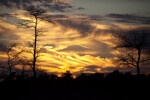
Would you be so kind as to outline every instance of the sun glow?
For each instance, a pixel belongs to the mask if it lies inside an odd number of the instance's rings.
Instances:
[[[104,25],[92,23],[91,26],[95,27],[94,31],[91,31],[91,33],[80,33],[82,32],[82,28],[81,27],[79,31],[75,28],[67,27],[63,25],[56,23],[56,25],[52,25],[52,24],[45,21],[39,20],[39,24],[38,28],[43,30],[42,35],[38,37],[37,45],[38,47],[36,48],[43,48],[43,52],[40,55],[37,61],[37,67],[47,71],[48,72],[61,73],[67,71],[65,70],[69,70],[74,73],[80,73],[84,68],[89,73],[99,72],[103,71],[100,69],[110,67],[115,67],[114,63],[113,65],[113,59],[115,58],[103,57],[101,56],[104,52],[109,53],[115,55],[121,53],[118,51],[113,51],[110,49],[108,47],[110,47],[113,45],[111,39],[111,35],[108,33],[104,33],[103,29],[104,30],[107,30],[111,27],[108,25]],[[31,51],[31,53],[24,53],[21,56],[25,58],[32,59],[33,55],[32,57],[33,48],[28,46],[27,43],[29,42],[33,43],[34,28],[29,29],[25,29],[21,28],[19,29],[14,25],[6,23],[1,21],[0,25],[4,27],[0,27],[0,32],[4,31],[5,25],[6,27],[7,25],[7,29],[12,30],[10,31],[15,33],[12,33],[18,36],[17,41],[20,41],[20,43],[22,47],[27,46],[24,48]],[[34,20],[30,17],[22,15],[17,15],[17,18],[27,20]],[[87,66],[91,66],[89,65],[98,66],[98,68],[94,68],[94,71],[87,68]],[[106,50],[107,49],[111,50],[110,51],[110,52],[105,51],[105,48],[104,46],[107,46]],[[7,59],[7,55],[2,55],[3,58]],[[97,30],[102,30],[97,34],[94,33],[97,32]],[[125,27],[126,29],[130,27]],[[16,49],[19,50],[20,48]]]

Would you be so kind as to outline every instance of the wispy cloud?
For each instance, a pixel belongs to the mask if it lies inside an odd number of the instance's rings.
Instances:
[[[129,23],[143,24],[150,24],[150,17],[138,16],[139,15],[127,14],[116,14],[110,13],[112,14],[108,14],[107,17],[114,18],[114,19],[116,22]]]
[[[129,32],[128,30],[134,29],[133,27],[120,25],[121,26],[113,25],[102,25],[93,22],[105,20],[108,18],[113,18],[110,20],[117,22],[148,24],[150,23],[150,17],[145,17],[129,14],[109,14],[105,16],[97,15],[76,14],[56,13],[58,14],[52,13],[48,13],[47,16],[51,18],[55,22],[55,26],[45,21],[41,20],[39,24],[38,23],[38,27],[44,30],[43,36],[39,37],[38,46],[45,46],[45,52],[41,54],[43,55],[39,60],[38,64],[37,62],[38,67],[45,69],[50,72],[60,73],[61,71],[65,71],[69,69],[75,73],[79,72],[83,69],[86,71],[91,73],[96,72],[108,72],[116,69],[113,63],[114,57],[116,52],[112,48],[113,43],[112,42],[110,33],[116,33],[122,31]],[[28,19],[32,20],[31,17],[25,15],[25,12],[22,12],[22,10],[17,11],[19,12],[1,14],[0,17],[3,18],[5,17],[6,19],[0,21],[0,44],[1,48],[5,49],[6,44],[14,40],[18,40],[18,42],[25,43],[21,45],[26,47],[27,49],[31,49],[25,45],[28,41],[32,41],[32,38],[34,30],[32,29],[18,29],[14,23],[7,23],[10,19],[15,18],[17,24],[18,20],[23,20]],[[80,8],[76,8],[67,2],[62,1],[64,0],[58,0],[56,3],[52,0],[10,0],[2,0],[0,3],[3,6],[10,8],[24,9],[28,7],[30,8],[43,7],[47,9],[51,9],[51,11],[55,11],[64,12],[70,10],[70,9],[74,10],[78,9],[79,10],[85,9],[81,7]],[[31,58],[32,56],[28,54],[24,54],[27,58]],[[147,32],[150,32],[148,28],[147,27]],[[3,58],[7,58],[6,54]],[[7,17],[11,17],[8,20]],[[117,52],[121,53],[123,52],[118,51]]]
[[[13,8],[22,9],[26,9],[33,8],[31,9],[41,8],[48,9],[46,10],[53,11],[63,12],[67,11],[67,12],[71,10],[80,10],[85,9],[81,7],[77,8],[73,8],[75,7],[73,6],[68,2],[66,1],[68,0],[1,0],[0,3],[0,5],[8,8]]]

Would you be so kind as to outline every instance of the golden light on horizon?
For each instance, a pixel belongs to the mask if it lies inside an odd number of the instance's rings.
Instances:
[[[105,30],[109,30],[111,27],[111,25],[104,25],[96,23],[88,23],[88,25],[83,27],[83,28],[88,27],[90,26],[95,28],[91,29],[90,33],[83,31],[82,27],[78,27],[78,25],[83,24],[79,20],[75,18],[68,21],[72,21],[71,24],[74,22],[76,24],[71,27],[71,26],[65,24],[67,21],[61,24],[56,21],[56,24],[54,25],[48,22],[41,20],[39,20],[38,28],[42,31],[43,31],[42,35],[38,37],[37,45],[38,43],[38,48],[43,48],[44,51],[41,53],[41,57],[39,57],[37,64],[39,68],[46,70],[49,72],[55,72],[59,73],[64,72],[68,70],[75,73],[79,72],[83,69],[86,69],[86,72],[90,73],[94,73],[93,71],[87,68],[87,66],[91,66],[91,65],[100,67],[93,69],[97,72],[101,72],[103,67],[104,68],[111,67],[115,67],[114,62],[113,64],[114,57],[108,57],[105,55],[117,55],[121,53],[120,51],[116,50],[115,51],[110,48],[114,45],[112,42],[113,41],[110,32],[105,33]],[[8,36],[11,35],[15,35],[16,37],[10,41],[8,37],[4,38],[9,41],[9,42],[14,41],[20,44],[20,48],[18,47],[17,46],[16,51],[18,51],[22,48],[29,50],[33,53],[33,48],[28,46],[27,43],[33,43],[34,34],[34,30],[33,28],[29,29],[19,28],[14,24],[5,22],[6,21],[0,21],[0,26],[4,26],[0,28],[0,32],[4,32],[8,33],[4,35]],[[24,15],[25,12],[19,11],[17,12],[23,12],[14,16],[19,19],[28,20],[30,20],[34,22],[33,18]],[[135,28],[138,26],[132,26],[117,24],[113,23],[116,25],[121,28],[126,30]],[[20,56],[27,58],[28,58],[28,60],[32,59],[32,55],[27,53],[24,53]],[[1,57],[7,59],[7,55],[1,53]],[[9,30],[6,32],[5,28]]]
[[[62,26],[59,26],[61,25],[51,27],[51,24],[44,22],[41,21],[39,25],[39,27],[49,28],[44,34],[46,35],[38,38],[42,39],[40,40],[42,41],[38,41],[38,44],[42,45],[46,43],[46,44],[50,44],[43,47],[47,50],[47,52],[43,52],[42,56],[39,59],[37,63],[37,64],[41,69],[46,70],[49,72],[54,72],[61,73],[67,71],[65,70],[69,70],[72,72],[80,72],[84,67],[86,70],[86,66],[95,65],[102,67],[112,67],[114,66],[111,60],[107,58],[102,58],[99,56],[95,57],[91,55],[93,55],[99,54],[98,53],[97,51],[78,51],[78,49],[75,50],[77,51],[60,51],[67,48],[70,46],[74,45],[78,45],[86,49],[90,49],[95,46],[97,47],[92,41],[91,35],[87,37],[83,38],[78,38],[74,40],[68,40],[68,37],[79,37],[80,35],[81,34],[77,31],[72,29],[67,29],[64,31]],[[33,31],[31,29],[30,31],[26,29],[21,29],[20,28],[20,32],[17,32],[17,34],[22,40],[22,42],[27,40],[27,39],[31,41],[32,39],[32,35]],[[100,37],[102,36],[99,36],[94,39],[106,41],[109,37],[107,36],[103,36],[103,38]],[[95,24],[92,25],[96,26],[100,29],[107,29],[107,26]],[[7,25],[10,29],[14,30],[16,29],[15,26],[10,24],[11,25]],[[30,19],[30,18],[22,16],[19,16],[19,18],[24,19]],[[28,58],[32,58],[30,54],[26,54],[27,59]],[[96,68],[97,72],[101,72],[101,68]],[[22,31],[21,33],[22,30],[26,30],[25,32],[29,33],[25,35]],[[58,41],[59,38],[65,38],[61,41]],[[90,71],[85,71],[89,73],[95,73],[93,72],[89,70]],[[42,38],[46,38],[45,39],[43,42]],[[53,38],[53,40],[50,39]],[[22,34],[23,34],[23,38],[22,35]],[[63,32],[63,36],[62,34]]]

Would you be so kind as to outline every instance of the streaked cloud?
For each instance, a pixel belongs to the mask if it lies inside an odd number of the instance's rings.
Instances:
[[[32,47],[26,44],[33,43],[33,39],[34,29],[29,29],[19,28],[18,23],[22,21],[28,20],[35,21],[32,17],[27,15],[27,12],[23,9],[28,8],[33,8],[40,7],[48,10],[47,14],[44,15],[52,20],[55,24],[50,23],[45,20],[39,19],[38,28],[43,31],[42,35],[38,37],[38,48],[43,47],[43,51],[40,58],[38,60],[37,64],[38,68],[43,69],[49,72],[58,74],[67,70],[69,70],[74,73],[80,73],[82,70],[88,73],[101,72],[109,72],[114,70],[119,69],[123,71],[131,70],[125,67],[116,66],[113,60],[117,59],[116,55],[126,53],[122,50],[115,50],[112,48],[115,44],[111,35],[122,31],[130,34],[130,31],[134,30],[141,25],[140,27],[144,30],[144,32],[150,33],[149,26],[150,18],[134,14],[125,14],[110,12],[106,12],[109,14],[103,14],[99,13],[95,14],[89,13],[80,13],[77,11],[87,10],[83,7],[78,6],[78,7],[74,6],[69,0],[10,0],[1,0],[0,4],[6,11],[6,13],[1,13],[0,16],[0,59],[2,64],[5,65],[7,61],[7,57],[5,52],[2,51],[8,47],[10,43],[16,42],[21,45],[15,49],[18,50],[23,48],[32,51]],[[32,55],[28,53],[24,53],[19,56],[27,60],[32,60]],[[145,52],[145,55],[150,53],[149,52]],[[137,24],[135,25],[130,25],[132,23]],[[123,1],[121,0],[114,0],[117,1]],[[106,1],[112,1],[110,0],[104,0]],[[13,11],[9,10],[13,8]],[[69,12],[71,11],[75,11],[77,12]]]
[[[73,10],[81,10],[85,8],[82,7],[76,8],[69,3],[67,2],[70,0],[10,0],[12,1],[8,0],[1,0],[0,3],[0,5],[5,7],[7,8],[22,9],[27,9],[31,8],[34,9],[39,8],[43,8],[48,10],[52,12],[54,11],[63,12],[68,11],[66,12]]]
[[[136,16],[138,15],[128,14],[115,14],[111,13],[113,14],[108,14],[107,17],[114,18],[114,19],[116,22],[129,23],[143,24],[150,24],[150,17]]]

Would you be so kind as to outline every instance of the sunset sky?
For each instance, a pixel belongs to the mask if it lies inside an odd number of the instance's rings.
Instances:
[[[4,50],[12,43],[18,43],[19,45],[14,51],[19,51],[22,49],[26,49],[31,50],[31,48],[26,44],[33,41],[34,29],[30,28],[27,29],[19,27],[19,23],[20,23],[24,20],[34,20],[34,18],[28,15],[24,9],[29,8],[42,8],[47,10],[47,13],[45,15],[49,16],[54,24],[46,21],[40,20],[38,28],[42,30],[42,35],[38,37],[38,48],[43,47],[45,51],[40,56],[37,63],[38,68],[40,68],[52,73],[61,73],[69,69],[73,74],[81,73],[81,71],[88,73],[102,72],[106,73],[118,69],[121,71],[128,71],[135,72],[137,68],[131,68],[123,66],[119,66],[114,62],[118,55],[124,52],[113,49],[114,44],[113,43],[112,35],[111,34],[113,28],[116,32],[120,30],[129,30],[134,29],[137,27],[147,27],[150,31],[150,0],[0,0],[0,64],[6,66],[7,64],[7,56]],[[32,59],[32,55],[28,53],[24,53],[19,56],[28,60]],[[141,68],[141,72],[150,72],[148,64]]]

